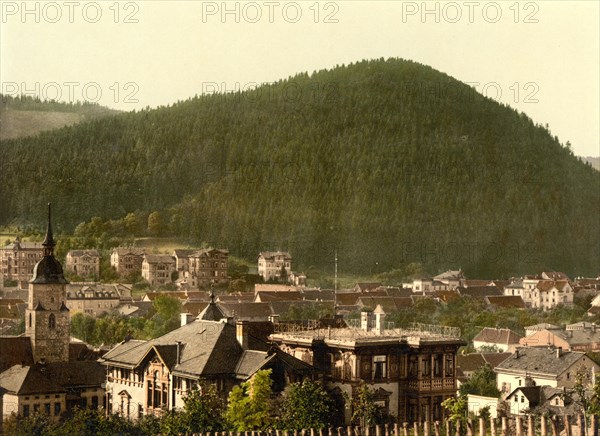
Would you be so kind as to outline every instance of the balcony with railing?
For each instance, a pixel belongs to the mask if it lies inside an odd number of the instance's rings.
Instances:
[[[438,391],[451,389],[455,389],[455,382],[453,378],[439,377],[434,378],[430,378],[408,379],[408,389],[418,390],[422,391],[423,390]]]

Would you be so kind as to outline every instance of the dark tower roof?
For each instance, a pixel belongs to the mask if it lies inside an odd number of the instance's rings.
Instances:
[[[48,220],[47,229],[44,241],[42,245],[44,246],[44,256],[35,266],[33,272],[33,277],[30,283],[41,284],[66,284],[69,282],[64,278],[62,266],[59,261],[54,257],[54,248],[56,244],[53,237],[51,222],[51,205],[48,203]]]
[[[221,307],[216,303],[213,288],[214,284],[211,284],[210,297],[210,302],[204,310],[200,312],[197,318],[198,320],[213,321],[218,321],[227,317]]]

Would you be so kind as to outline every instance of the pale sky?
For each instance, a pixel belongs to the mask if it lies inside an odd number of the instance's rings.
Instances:
[[[3,94],[37,93],[44,97],[72,101],[88,99],[113,108],[130,110],[169,104],[217,88],[227,91],[285,78],[300,72],[309,72],[365,59],[399,57],[429,65],[464,82],[478,83],[476,89],[527,114],[536,122],[549,125],[552,132],[563,142],[570,141],[577,155],[600,155],[599,23],[600,1],[489,2],[485,1],[429,2],[413,1],[260,1],[256,2],[162,1],[70,1],[42,2],[0,1],[0,78]]]

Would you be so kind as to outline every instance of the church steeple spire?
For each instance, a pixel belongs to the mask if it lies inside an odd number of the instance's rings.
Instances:
[[[46,234],[43,242],[44,256],[34,267],[33,276],[29,284],[28,306],[26,310],[26,321],[25,332],[31,341],[34,362],[44,361],[48,363],[69,361],[70,325],[70,317],[69,310],[66,305],[66,287],[68,283],[63,274],[62,264],[54,257],[54,249],[56,245],[53,235],[51,217],[51,205],[48,203],[48,218]]]
[[[45,238],[42,244],[44,247],[44,256],[52,256],[54,248],[56,244],[53,238],[52,226],[51,219],[51,203],[48,203],[48,220],[46,233]]]
[[[43,283],[47,284],[51,283],[60,284],[66,284],[68,283],[64,277],[62,266],[58,260],[54,256],[54,250],[56,243],[53,237],[51,218],[51,204],[48,202],[48,220],[45,238],[42,244],[44,248],[44,257],[34,266],[33,277],[30,283]]]

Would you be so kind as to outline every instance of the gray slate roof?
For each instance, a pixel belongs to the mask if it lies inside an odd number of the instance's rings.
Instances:
[[[235,338],[235,326],[221,322],[196,320],[158,338],[148,341],[130,341],[122,343],[116,346],[103,356],[100,362],[110,362],[115,365],[133,368],[141,364],[143,360],[154,345],[159,353],[167,349],[159,346],[176,344],[178,340],[182,343],[180,359],[180,363],[172,365],[173,371],[188,374],[194,376],[224,374],[230,374],[234,372],[243,350]],[[163,360],[172,360],[168,357],[160,355]]]
[[[535,374],[539,374],[556,376],[561,374],[566,370],[585,356],[585,352],[563,351],[560,357],[557,357],[557,350],[553,348],[533,347],[524,347],[519,349],[496,367],[496,371],[516,373],[526,372],[531,375]]]
[[[95,361],[73,361],[71,362],[63,362],[29,365],[15,365],[0,374],[0,386],[10,392],[23,395],[65,392],[74,387],[99,387],[105,380],[105,369],[101,364]]]

